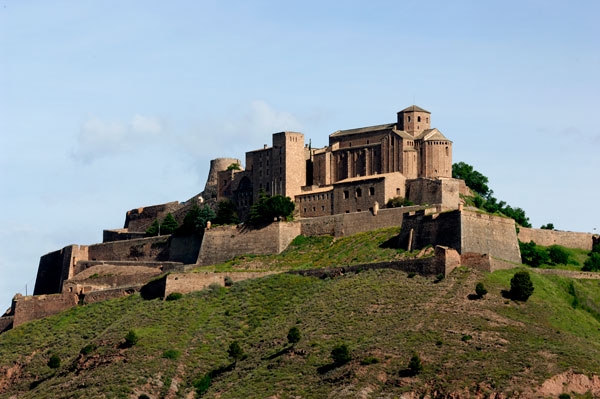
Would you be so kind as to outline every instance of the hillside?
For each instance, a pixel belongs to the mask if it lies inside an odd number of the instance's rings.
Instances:
[[[0,398],[160,398],[197,397],[194,383],[211,374],[212,381],[203,397],[238,398],[338,398],[455,397],[554,397],[574,390],[600,395],[600,383],[597,378],[586,385],[586,377],[600,374],[600,287],[597,280],[574,280],[559,276],[531,273],[536,292],[525,304],[504,299],[500,291],[508,289],[514,270],[485,274],[460,267],[444,280],[391,270],[363,271],[329,279],[283,274],[236,283],[230,288],[215,287],[171,301],[143,300],[139,295],[78,307],[55,316],[32,322],[0,335]],[[343,242],[328,241],[294,246],[280,257],[296,269],[311,264],[308,253],[334,258],[343,252],[339,247]],[[353,360],[336,368],[329,356],[334,346],[346,343]],[[413,377],[405,370],[413,352],[419,354],[425,369]],[[246,355],[234,365],[228,355],[228,347],[236,340]],[[490,293],[480,300],[469,300],[477,282],[483,282]],[[344,265],[363,255],[357,244],[342,258],[334,260]],[[291,327],[298,327],[302,339],[292,348],[285,339]],[[260,268],[257,257],[242,265],[223,265],[219,268]],[[132,329],[140,340],[129,348],[123,343]],[[46,366],[52,354],[62,360],[56,370]],[[383,233],[376,241],[386,241]]]

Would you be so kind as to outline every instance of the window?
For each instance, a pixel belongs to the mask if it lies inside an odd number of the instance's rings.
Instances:
[[[371,196],[375,195],[375,189],[374,187],[370,187],[369,190],[369,195]]]
[[[398,195],[398,197],[401,193],[400,188],[397,188],[396,191],[396,195]]]
[[[411,122],[411,116],[408,116],[408,122]]]
[[[349,191],[345,190],[343,193],[344,199],[348,199],[349,197]]]
[[[417,121],[420,122],[421,122],[421,118],[422,117],[418,116]]]
[[[356,197],[360,197],[362,196],[362,192],[361,188],[357,188],[356,191]]]

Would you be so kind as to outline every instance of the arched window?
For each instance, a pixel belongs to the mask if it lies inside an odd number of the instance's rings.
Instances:
[[[417,121],[417,122],[421,122],[421,116],[418,116]]]

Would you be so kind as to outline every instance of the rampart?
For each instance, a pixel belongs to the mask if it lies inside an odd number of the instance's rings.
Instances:
[[[280,272],[225,272],[221,273],[203,272],[197,273],[171,273],[165,276],[165,282],[164,297],[175,292],[184,294],[201,290],[212,284],[217,284],[221,286],[225,286],[225,277],[229,277],[233,283],[249,279],[258,278],[278,273]]]
[[[460,183],[459,179],[445,178],[432,179],[426,178],[420,178],[418,179],[408,180],[406,184],[407,190],[406,198],[415,203],[422,204],[440,204],[443,209],[456,209],[459,203]]]
[[[25,297],[17,295],[14,300],[15,302],[13,327],[15,327],[29,321],[38,319],[53,315],[76,306],[78,301],[77,295],[70,293],[60,293],[62,294],[43,295],[29,296]]]
[[[88,246],[70,245],[60,250],[52,252],[41,257],[38,269],[34,291],[34,295],[52,294],[61,292],[63,282],[73,276],[73,266],[80,260],[88,260]]]
[[[493,258],[516,263],[521,262],[514,220],[469,210],[457,210],[448,212],[426,215],[421,211],[414,215],[406,215],[403,221],[402,228],[399,238],[400,248],[411,249],[423,248],[429,245],[441,245],[456,249],[460,254],[471,253],[486,254]]]
[[[103,238],[102,242],[105,243],[114,241],[118,241],[135,239],[144,238],[145,236],[145,232],[130,232],[126,229],[113,229],[111,230],[103,230]]]
[[[522,242],[528,242],[533,241],[538,245],[545,246],[558,245],[570,248],[577,248],[587,250],[591,250],[594,243],[594,239],[598,240],[598,237],[588,233],[538,229],[520,227],[518,235],[518,239]]]
[[[125,228],[132,232],[145,232],[148,227],[157,219],[161,220],[169,213],[173,213],[182,205],[177,201],[169,202],[169,203],[144,207],[133,209],[127,212],[124,227]]]
[[[231,226],[221,226],[212,228],[205,231],[201,246],[199,255],[196,263],[202,265],[207,265],[221,263],[240,255],[249,254],[259,255],[274,254],[279,254],[290,244],[293,239],[301,233],[301,225],[297,222],[277,222],[260,229],[253,229],[245,227]]]
[[[406,207],[379,209],[377,213],[367,211],[344,214],[339,214],[314,218],[300,219],[301,229],[301,234],[307,236],[330,235],[337,237],[341,237],[377,229],[398,226],[402,224],[404,214],[418,210],[423,210],[424,206],[410,206]]]

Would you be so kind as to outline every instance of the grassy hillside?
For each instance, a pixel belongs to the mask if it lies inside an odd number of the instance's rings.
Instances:
[[[600,374],[600,282],[531,273],[536,290],[528,302],[520,303],[503,298],[500,291],[508,289],[514,270],[485,274],[461,268],[442,281],[391,270],[367,271],[327,280],[284,274],[236,283],[230,289],[215,287],[171,301],[146,301],[136,296],[79,307],[46,319],[27,323],[0,336],[0,398],[172,398],[197,397],[198,386],[212,378],[203,397],[238,398],[372,398],[419,397],[425,394],[435,397],[468,397],[502,392],[510,398],[539,386],[550,377],[568,370],[589,375]],[[369,255],[355,245],[340,250],[341,241],[326,243],[334,252],[322,247],[317,251],[327,266],[345,251],[347,261]],[[306,254],[323,243],[296,242],[305,254],[290,251],[281,257],[290,265],[311,264]],[[336,366],[329,355],[339,343],[349,346],[352,361]],[[413,353],[419,354],[424,367],[421,373],[412,377],[406,368]],[[228,348],[236,340],[246,355],[235,364],[228,354]],[[482,300],[468,300],[477,282],[483,282],[489,292]],[[286,337],[291,327],[298,327],[302,339],[294,346],[289,345]],[[128,332],[133,330],[139,339],[131,348],[123,344]],[[46,365],[53,354],[61,359],[59,368],[52,369]],[[273,257],[266,261],[281,262]]]

